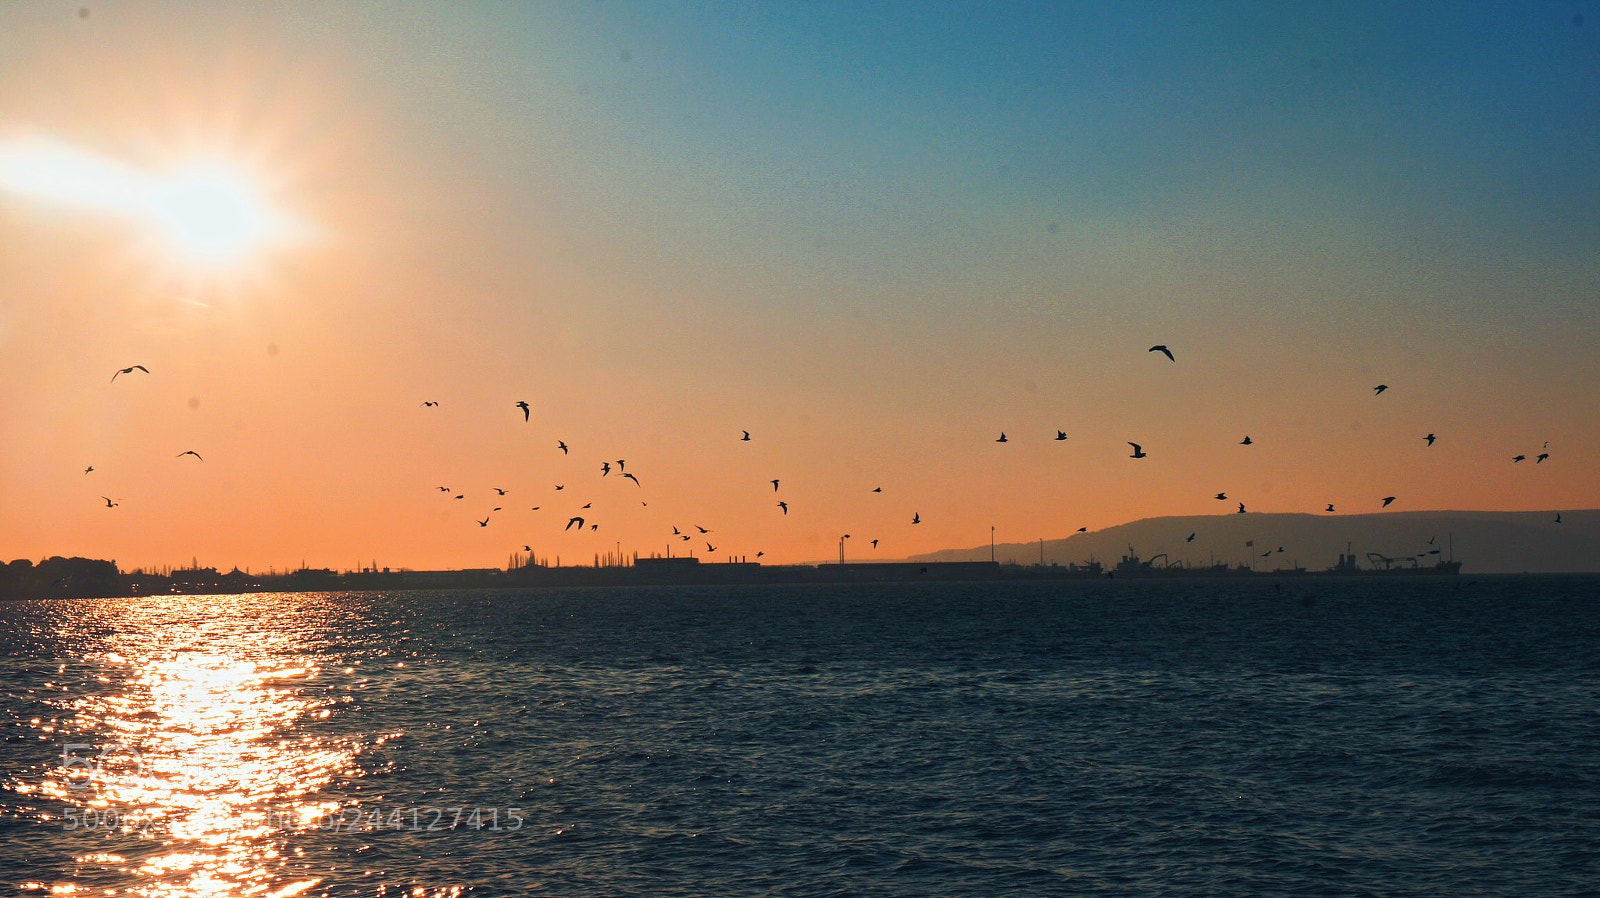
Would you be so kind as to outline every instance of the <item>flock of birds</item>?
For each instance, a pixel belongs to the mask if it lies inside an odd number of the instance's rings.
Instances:
[[[594,503],[592,499],[578,508],[569,508],[570,514],[562,531],[597,532],[601,524],[590,519]],[[715,531],[697,524],[687,529],[674,525],[671,536],[683,542],[704,541],[707,554],[717,552],[719,547],[704,538]],[[605,459],[598,464],[598,477],[605,478],[616,472],[619,481],[626,479],[641,489],[643,485],[635,473],[626,470],[626,459]],[[151,372],[143,365],[133,365],[115,370],[110,381],[114,384],[119,376]],[[472,518],[481,529],[489,527],[495,513],[504,512],[504,506],[496,505],[482,519]],[[1176,356],[1167,345],[1157,344],[1149,348],[1148,352],[1162,354],[1171,362],[1176,362]],[[1139,442],[1129,441],[1131,459],[1143,459],[1150,456]],[[512,405],[523,414],[523,423],[531,423],[531,406],[525,399]],[[447,486],[439,486],[436,490],[455,500],[464,500],[468,496]],[[780,497],[774,505],[782,515],[787,516],[790,510],[789,501]],[[565,456],[570,454],[570,448],[564,440],[557,440],[553,448]],[[190,449],[177,454],[176,459],[191,456],[197,461],[205,460],[197,451]],[[1381,497],[1379,508],[1388,508],[1398,497],[1392,496]],[[1383,395],[1390,387],[1381,383],[1372,387],[1374,396]],[[118,508],[121,503],[107,496],[100,496],[108,508]],[[914,525],[922,523],[921,511],[913,511],[908,522]],[[1430,448],[1439,437],[1431,432],[1421,437]],[[1534,457],[1536,465],[1550,458],[1549,451],[1541,451]],[[775,494],[780,491],[782,478],[774,478],[769,481]],[[738,441],[749,442],[753,439],[749,430],[742,430]],[[1012,441],[1003,430],[994,442],[1005,444]],[[1056,430],[1054,441],[1065,441],[1069,438],[1065,431]],[[439,401],[428,400],[421,403],[424,408],[439,408]],[[1230,501],[1227,492],[1217,492],[1213,498],[1218,501]],[[1247,514],[1245,502],[1234,500],[1237,504],[1237,514]],[[1251,446],[1256,442],[1246,434],[1238,445]],[[497,499],[508,495],[506,488],[494,487]],[[1512,463],[1524,462],[1528,456],[1520,453],[1510,459]],[[1337,510],[1333,503],[1327,503],[1324,512],[1333,513]],[[563,492],[566,484],[554,484],[554,491]],[[848,533],[840,538],[841,554],[844,541],[852,538]],[[92,473],[95,469],[91,464],[83,470],[85,475]],[[869,540],[875,550],[880,540],[876,538]],[[882,486],[873,488],[872,493],[883,493]],[[532,552],[531,545],[523,545],[524,551]],[[766,554],[759,550],[754,557],[762,557]],[[542,506],[531,506],[533,511],[540,511]],[[1079,527],[1077,532],[1086,532],[1088,527]],[[1187,541],[1193,541],[1196,535],[1191,533]],[[1562,523],[1558,513],[1554,523]]]

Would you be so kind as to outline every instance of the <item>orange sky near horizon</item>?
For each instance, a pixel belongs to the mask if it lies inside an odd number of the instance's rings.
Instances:
[[[708,12],[545,6],[390,8],[105,4],[0,7],[0,145],[40,135],[144,173],[218,156],[249,172],[274,208],[309,225],[303,236],[214,269],[163,252],[147,221],[0,190],[0,561],[61,555],[115,559],[121,566],[464,568],[503,566],[514,551],[581,565],[608,551],[801,563],[835,559],[886,560],[989,541],[1027,542],[1159,515],[1379,510],[1523,510],[1600,507],[1600,375],[1592,345],[1600,321],[1595,114],[1562,101],[1600,70],[1593,27],[1474,19],[1466,28],[1510,35],[1476,73],[1435,81],[1396,21],[1368,30],[1314,16],[1250,36],[1256,17],[1217,11],[1186,30],[1105,8],[1091,35],[936,7],[908,24],[772,9],[727,23]],[[1554,75],[1528,84],[1499,76],[1524,54],[1550,60]],[[599,529],[563,530],[575,514]]]

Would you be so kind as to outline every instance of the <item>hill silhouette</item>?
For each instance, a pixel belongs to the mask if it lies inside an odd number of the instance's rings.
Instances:
[[[1336,515],[1254,513],[1150,518],[1042,543],[1044,563],[1062,565],[1094,559],[1111,566],[1131,549],[1146,560],[1165,552],[1169,561],[1193,565],[1250,563],[1259,571],[1300,566],[1315,571],[1333,566],[1342,552],[1354,551],[1363,567],[1370,566],[1367,553],[1379,553],[1403,564],[1407,558],[1428,566],[1453,554],[1467,573],[1524,572],[1543,573],[1600,572],[1600,509],[1523,512],[1437,511]],[[993,557],[1000,562],[1040,563],[1041,542],[995,544]],[[910,562],[989,560],[991,547],[983,545],[911,556]]]

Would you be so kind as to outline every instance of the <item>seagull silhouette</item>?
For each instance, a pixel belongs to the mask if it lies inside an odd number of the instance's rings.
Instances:
[[[1374,387],[1375,395],[1380,394],[1385,391],[1389,387],[1385,384],[1379,384]]]
[[[440,404],[436,401],[424,401],[421,406],[428,407],[436,407]]]
[[[1186,538],[1186,542],[1192,542],[1195,538],[1197,533],[1192,533]]]
[[[1549,453],[1540,453],[1536,458],[1536,464],[1540,463],[1549,457]]]
[[[786,515],[788,510],[787,502],[779,500],[776,505],[782,509],[784,514]]]
[[[1238,505],[1238,511],[1237,513],[1241,514],[1246,513],[1246,508],[1244,503],[1240,502]]]
[[[716,547],[711,544],[707,541],[707,552],[716,552]]]
[[[1241,442],[1241,445],[1251,445],[1253,441],[1247,434]]]
[[[578,516],[573,516],[569,521],[564,530],[570,530],[573,526],[577,526],[581,530],[583,527],[585,522],[583,517]]]
[[[1526,456],[1522,455],[1517,455],[1512,458],[1512,460],[1515,464],[1524,460],[1525,460]]]
[[[85,474],[92,472],[94,469],[92,465],[85,468],[84,473]]]
[[[1166,355],[1170,360],[1175,361],[1175,359],[1171,351],[1164,345],[1156,345],[1149,348],[1148,352],[1160,352]]]
[[[1088,527],[1081,527],[1075,532],[1087,532]]]
[[[115,507],[119,504],[114,502],[106,497],[102,496],[102,499],[105,501],[108,508]]]
[[[1130,456],[1132,458],[1141,458],[1146,457],[1146,453],[1142,449],[1141,445],[1130,441],[1129,440],[1128,445],[1132,446],[1134,451]]]
[[[698,532],[703,534],[714,532],[698,525],[695,525]]]
[[[874,539],[870,541],[874,549],[878,546],[879,541],[878,539]]]
[[[131,374],[135,369],[148,374],[148,369],[141,365],[134,365],[116,371],[111,379],[113,383],[117,376],[121,374]]]
[[[559,484],[554,486],[555,490],[559,491],[564,489],[564,485]]]
[[[480,527],[486,527],[489,522],[489,518],[487,517],[483,520],[477,522]]]
[[[780,481],[779,479],[775,479],[770,481],[772,483],[775,492],[778,490]]]
[[[622,476],[635,482],[636,486],[642,486],[635,475],[631,473],[624,472]]]
[[[1428,433],[1424,438],[1428,446],[1430,446],[1434,443],[1436,439],[1436,435],[1433,433]]]
[[[602,472],[602,476],[607,476],[611,470],[609,462],[603,462],[601,468]]]
[[[1554,523],[1558,524],[1563,523],[1561,513],[1557,512]]]
[[[1224,493],[1220,492],[1214,497],[1217,500],[1225,500],[1229,497]]]
[[[567,454],[569,450],[567,445],[562,441],[558,441],[558,448],[562,451],[564,455]]]
[[[499,488],[493,488],[496,490],[497,494],[502,496],[506,495],[506,490]]]
[[[182,453],[179,453],[177,457],[181,458],[185,455],[192,455],[198,459],[203,461],[203,459],[198,453],[193,450],[188,450]]]
[[[913,521],[910,523],[916,524],[920,524],[920,513],[914,513]]]
[[[1386,507],[1392,503],[1395,499],[1395,496],[1383,497],[1381,508],[1382,507]]]
[[[877,493],[881,493],[882,491],[881,487],[876,487],[871,491]]]
[[[625,460],[619,460],[615,463],[617,464],[617,469],[620,473],[625,471]]]
[[[1334,512],[1335,508],[1333,504],[1329,503],[1324,511],[1328,512]]]
[[[446,493],[450,492],[450,488],[446,486],[441,486],[437,489],[442,492],[446,492]]]
[[[741,441],[750,441],[751,437],[749,431],[745,430],[742,433]]]
[[[530,409],[529,404],[525,401],[520,401],[514,404],[524,412],[525,422],[529,421],[530,413]]]
[[[1055,439],[1057,441],[1062,441],[1067,440],[1067,435],[1062,431],[1058,430]]]
[[[1007,435],[1003,432],[1001,432],[999,437],[994,441],[1001,443],[1008,442]]]

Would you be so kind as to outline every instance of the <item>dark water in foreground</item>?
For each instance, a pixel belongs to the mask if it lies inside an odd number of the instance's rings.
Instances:
[[[0,604],[0,893],[149,895],[961,895],[1105,893],[1127,895],[1575,895],[1600,893],[1600,577],[1462,577],[1457,579],[1119,582],[288,595]]]

